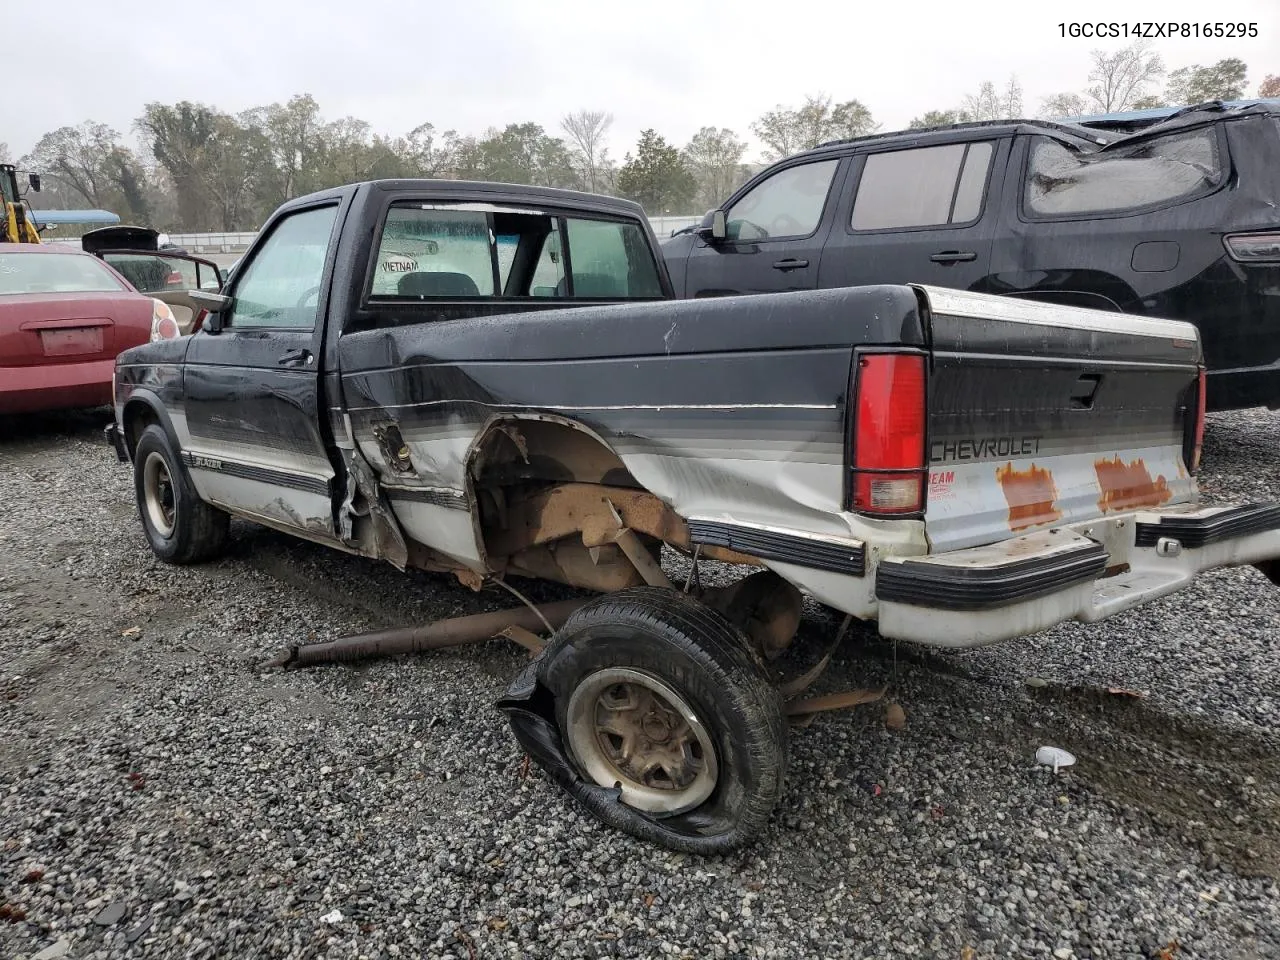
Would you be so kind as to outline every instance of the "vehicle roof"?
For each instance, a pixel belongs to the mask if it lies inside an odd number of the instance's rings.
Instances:
[[[947,135],[973,130],[996,136],[1023,133],[1039,133],[1062,138],[1069,138],[1098,145],[1108,142],[1111,137],[1107,133],[1072,124],[1053,121],[1015,118],[989,121],[972,121],[870,134],[863,136],[829,141],[794,156],[807,156],[842,152],[850,147],[873,143],[941,138]]]
[[[1054,120],[1016,119],[972,121],[879,133],[830,141],[787,158],[843,153],[851,147],[872,144],[941,139],[953,134],[976,130],[991,135],[1040,134],[1087,143],[1095,147],[1113,144],[1130,136],[1145,135],[1157,127],[1163,132],[1181,126],[1187,126],[1216,119],[1230,119],[1262,113],[1280,114],[1280,98],[1272,99],[1233,101],[1215,101],[1183,107],[1173,107]]]
[[[316,200],[341,196],[362,186],[385,191],[419,190],[425,195],[488,201],[537,202],[547,205],[574,207],[618,214],[645,220],[641,204],[620,198],[550,187],[482,181],[435,179],[391,179],[359,182],[315,193],[289,201],[288,207]]]

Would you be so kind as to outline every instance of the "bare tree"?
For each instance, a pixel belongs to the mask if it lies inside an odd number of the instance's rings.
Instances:
[[[775,160],[834,139],[851,139],[874,131],[877,127],[868,108],[856,99],[834,104],[832,97],[823,93],[806,96],[804,105],[794,109],[781,105],[759,117],[749,128],[768,148],[766,160]]]
[[[1158,54],[1149,50],[1149,43],[1141,41],[1110,54],[1102,50],[1092,50],[1093,69],[1088,77],[1092,84],[1087,91],[1094,107],[1098,112],[1107,113],[1129,110],[1165,72],[1163,61]]]
[[[1089,101],[1084,95],[1071,92],[1065,92],[1052,95],[1043,99],[1040,113],[1041,117],[1047,119],[1068,118],[1086,115],[1089,111]]]
[[[9,162],[10,154],[8,143],[0,142],[0,162]]]
[[[997,91],[992,81],[986,81],[982,83],[977,93],[965,96],[959,114],[965,120],[985,121],[1018,118],[1023,112],[1022,88],[1016,76],[1012,74],[1004,90]]]
[[[584,185],[591,192],[599,192],[606,178],[602,176],[603,168],[607,167],[607,149],[604,142],[614,116],[604,111],[582,110],[563,116],[560,125],[572,140],[574,157],[577,162]]]

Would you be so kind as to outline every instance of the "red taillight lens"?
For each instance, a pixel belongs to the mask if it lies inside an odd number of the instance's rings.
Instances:
[[[1201,366],[1198,372],[1197,405],[1192,462],[1189,466],[1191,473],[1195,474],[1199,469],[1201,461],[1206,419],[1206,372],[1205,367]]]
[[[925,358],[919,354],[863,354],[857,361],[852,444],[852,510],[874,514],[898,514],[919,512],[924,504],[926,413],[925,391],[926,377]]]

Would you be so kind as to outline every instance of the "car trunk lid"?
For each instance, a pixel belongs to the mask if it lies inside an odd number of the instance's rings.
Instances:
[[[149,335],[151,314],[149,300],[132,293],[73,295],[51,293],[0,297],[0,365],[13,367],[111,359],[122,350],[146,341]]]
[[[1027,533],[1125,511],[1188,502],[1197,497],[1192,467],[1201,352],[1195,328],[1190,324],[933,288],[920,288],[927,307],[932,353],[928,390],[928,472],[925,519],[931,551],[939,552],[986,544]]]

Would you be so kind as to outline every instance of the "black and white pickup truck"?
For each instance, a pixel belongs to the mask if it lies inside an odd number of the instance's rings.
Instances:
[[[518,576],[549,579],[603,593],[571,615],[500,703],[526,750],[598,818],[640,836],[690,851],[719,851],[754,837],[781,795],[785,752],[783,705],[768,661],[790,642],[800,617],[800,590],[903,641],[958,648],[1017,638],[1066,620],[1094,621],[1179,589],[1204,569],[1256,563],[1277,580],[1280,505],[1199,506],[1195,478],[1204,423],[1204,371],[1193,325],[921,286],[875,286],[678,302],[640,207],[620,200],[536,188],[440,181],[390,181],[352,185],[292,201],[273,215],[221,294],[192,294],[209,312],[198,333],[130,349],[118,358],[111,443],[134,468],[139,515],[156,556],[177,564],[211,559],[225,546],[231,515],[397,566],[451,572],[467,583]],[[702,592],[671,584],[658,562],[663,544],[691,556],[759,567],[734,588]]]

